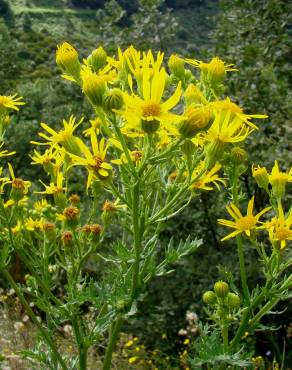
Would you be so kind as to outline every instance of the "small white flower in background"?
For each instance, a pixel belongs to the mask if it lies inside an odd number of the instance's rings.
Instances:
[[[14,328],[16,332],[21,332],[24,328],[25,327],[23,323],[21,322],[15,322],[14,324]]]

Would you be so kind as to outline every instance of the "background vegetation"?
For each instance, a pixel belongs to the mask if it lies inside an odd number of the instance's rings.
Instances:
[[[291,144],[292,140],[291,115],[291,63],[289,57],[291,53],[291,22],[292,8],[288,1],[274,0],[222,0],[218,2],[214,0],[61,0],[0,0],[0,67],[1,95],[16,92],[25,97],[27,104],[9,127],[8,142],[18,153],[14,160],[18,174],[30,179],[35,178],[37,170],[29,165],[30,139],[36,139],[39,121],[56,124],[63,118],[73,113],[78,117],[83,115],[90,120],[89,108],[78,90],[60,79],[55,63],[55,49],[57,44],[65,40],[73,44],[84,56],[92,49],[100,45],[112,52],[118,45],[122,47],[132,44],[140,48],[163,49],[167,54],[176,53],[184,56],[206,58],[216,54],[229,62],[235,63],[239,71],[230,77],[228,94],[239,97],[239,101],[249,113],[265,113],[270,117],[261,124],[259,134],[253,135],[249,144],[250,164],[254,162],[270,166],[275,158],[283,158],[282,165],[285,170],[291,165]],[[153,281],[145,293],[145,299],[137,317],[127,329],[132,335],[138,335],[149,350],[157,350],[166,355],[183,350],[185,336],[178,336],[179,330],[187,327],[186,312],[193,311],[200,317],[204,316],[201,299],[202,292],[210,288],[219,271],[223,279],[228,272],[228,267],[237,265],[231,244],[220,245],[220,234],[216,221],[226,200],[219,194],[201,196],[204,212],[199,212],[196,203],[177,219],[173,220],[164,232],[165,236],[174,235],[179,238],[189,234],[204,237],[204,244],[200,251],[180,264],[172,275]],[[285,302],[279,309],[287,309],[280,319],[273,317],[267,326],[273,321],[278,330],[258,335],[249,348],[267,359],[281,361],[284,346],[292,348],[289,321],[291,310]],[[249,177],[243,177],[242,180],[248,194],[257,191],[259,202],[264,201],[258,189],[254,189]],[[255,281],[261,278],[259,271],[253,271],[251,257],[249,277]],[[284,360],[287,365],[292,361],[291,355],[287,353]]]

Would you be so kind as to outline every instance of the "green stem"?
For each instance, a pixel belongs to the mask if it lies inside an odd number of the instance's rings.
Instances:
[[[131,297],[133,301],[136,297],[139,284],[139,267],[140,263],[141,243],[140,231],[139,218],[139,196],[140,184],[138,180],[134,186],[133,191],[132,216],[133,228],[134,240],[134,244],[135,260],[133,268],[132,283]]]
[[[77,317],[72,317],[71,319],[72,325],[74,332],[75,337],[77,346],[78,348],[79,366],[79,370],[86,370],[87,368],[87,353],[88,349],[84,344],[84,343],[80,329]]]
[[[247,282],[247,278],[246,273],[244,258],[243,244],[241,235],[240,235],[236,237],[237,245],[237,250],[239,259],[240,269],[241,282],[245,300],[248,305],[249,305],[250,302],[249,293]]]
[[[35,324],[38,329],[44,340],[50,348],[53,353],[54,357],[57,359],[61,366],[63,370],[68,370],[68,369],[64,361],[59,353],[57,349],[54,341],[47,331],[45,330],[39,322],[34,313],[27,302],[18,286],[6,268],[5,267],[2,271],[4,275],[14,290],[20,301],[25,310],[34,324]]]
[[[228,353],[229,340],[228,339],[228,325],[225,321],[222,326],[222,333],[223,343],[224,353]]]
[[[105,370],[110,370],[111,366],[112,356],[114,350],[118,339],[123,320],[122,316],[118,316],[116,321],[112,324],[110,332],[110,336],[109,341],[105,355],[105,356],[102,369]]]

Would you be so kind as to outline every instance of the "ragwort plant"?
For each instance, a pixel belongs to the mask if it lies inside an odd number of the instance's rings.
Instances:
[[[221,224],[235,230],[227,237],[236,237],[241,275],[241,285],[231,294],[227,282],[216,282],[214,291],[205,293],[203,300],[213,308],[211,316],[215,323],[213,333],[222,332],[223,367],[228,361],[228,354],[237,351],[244,331],[256,328],[261,318],[281,299],[286,297],[292,280],[282,274],[289,264],[283,257],[287,240],[292,239],[292,213],[285,216],[281,201],[284,194],[285,183],[291,181],[292,174],[280,172],[277,163],[269,176],[262,168],[254,168],[254,174],[259,184],[268,192],[275,215],[271,221],[262,224],[259,219],[270,207],[253,216],[254,198],[249,201],[246,217],[239,210],[238,178],[245,169],[243,162],[246,153],[242,147],[245,140],[258,126],[251,122],[253,118],[265,118],[265,115],[249,115],[228,98],[219,98],[224,92],[223,82],[227,73],[236,69],[216,57],[208,63],[171,55],[166,65],[163,53],[143,52],[131,47],[110,57],[101,46],[80,63],[77,51],[68,43],[62,43],[56,51],[56,61],[65,79],[80,86],[92,107],[94,114],[88,126],[86,119],[72,116],[62,121],[60,130],[41,122],[40,142],[31,143],[46,150],[35,149],[31,155],[33,164],[42,165],[48,179],[34,193],[38,200],[33,203],[31,183],[17,177],[11,164],[2,170],[1,187],[1,272],[15,291],[27,313],[38,329],[43,341],[38,347],[26,352],[27,356],[52,369],[87,369],[87,351],[95,345],[107,342],[102,365],[103,370],[110,369],[113,355],[124,321],[134,315],[147,283],[151,278],[171,272],[171,265],[200,246],[201,240],[188,238],[177,245],[171,239],[166,247],[160,244],[159,235],[168,219],[179,214],[200,192],[222,187],[229,189],[232,203],[226,208],[235,221],[220,220]],[[249,292],[245,270],[243,243],[245,236],[258,251],[266,276],[266,285]],[[61,352],[55,340],[58,327],[66,323],[72,325],[78,355],[72,357]],[[0,96],[1,141],[3,146],[5,129],[9,122],[11,112],[24,104],[21,97],[14,96]],[[17,283],[9,271],[9,264],[14,251],[18,254],[29,273],[24,284]],[[268,229],[272,245],[271,253],[267,252],[263,244],[257,243],[256,234],[258,228]],[[86,268],[88,261],[96,261],[103,266],[98,278],[90,275]],[[31,301],[43,315],[45,319],[40,323],[31,307]],[[78,196],[72,190],[77,181],[84,187]],[[231,323],[237,327],[235,335],[231,340],[228,335]],[[3,149],[1,157],[14,154]],[[115,229],[115,240],[110,239],[111,229]],[[201,72],[197,78],[193,67]],[[204,330],[201,338],[207,338]]]

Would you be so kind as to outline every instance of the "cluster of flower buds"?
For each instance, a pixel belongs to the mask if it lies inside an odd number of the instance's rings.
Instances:
[[[225,317],[231,312],[238,309],[240,305],[240,297],[236,294],[230,291],[230,287],[225,281],[219,281],[214,284],[213,290],[207,291],[203,295],[203,302],[214,307],[217,311],[218,315],[221,317]]]

